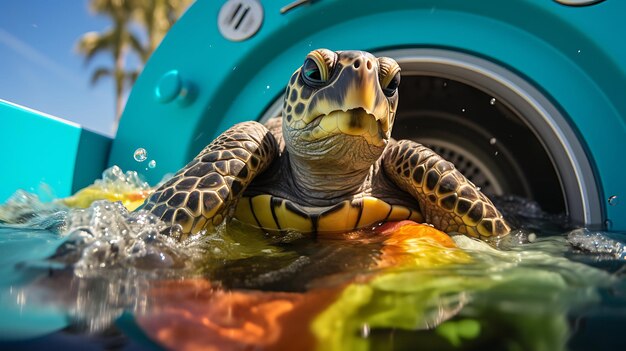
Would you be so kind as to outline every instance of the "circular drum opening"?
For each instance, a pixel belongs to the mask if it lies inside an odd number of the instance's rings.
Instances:
[[[557,172],[552,163],[541,142],[523,122],[521,118],[508,104],[477,88],[459,81],[435,76],[405,74],[402,78],[402,84],[396,122],[402,128],[394,128],[393,137],[397,139],[411,139],[426,145],[451,162],[471,181],[488,195],[515,195],[534,200],[541,204],[543,209],[552,213],[564,213],[566,208]]]
[[[457,168],[488,195],[516,195],[538,202],[545,211],[552,213],[565,213],[572,223],[595,227],[603,227],[603,208],[591,166],[580,140],[566,118],[544,94],[516,74],[493,62],[471,55],[443,49],[401,49],[377,52],[376,56],[388,56],[397,60],[402,70],[402,81],[400,87],[400,99],[393,134],[396,139],[412,139],[429,146],[455,164]],[[261,119],[266,119],[280,114],[282,96],[270,106]]]

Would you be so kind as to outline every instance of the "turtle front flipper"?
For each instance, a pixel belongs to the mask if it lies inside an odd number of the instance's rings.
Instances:
[[[143,207],[160,218],[169,225],[179,224],[182,228],[180,240],[205,228],[209,229],[219,224],[229,215],[229,211],[233,209],[244,190],[256,176],[267,168],[276,157],[278,152],[276,140],[266,127],[256,122],[244,122],[231,127],[202,150],[195,158],[152,194]]]
[[[428,148],[418,143],[407,140],[402,140],[388,146],[383,156],[383,165],[386,175],[392,179],[401,189],[410,193],[419,203],[426,221],[432,224],[437,228],[446,232],[458,232],[482,239],[509,233],[510,229],[500,213],[486,196],[457,170],[452,163],[447,161]]]

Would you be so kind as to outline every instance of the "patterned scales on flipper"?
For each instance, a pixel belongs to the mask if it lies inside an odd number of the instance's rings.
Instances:
[[[201,151],[196,157],[156,191],[147,201],[144,208],[157,216],[169,225],[178,224],[182,226],[181,240],[205,228],[209,229],[219,224],[229,216],[241,194],[257,174],[266,169],[277,156],[278,151],[275,139],[265,126],[256,122],[244,122],[231,127]]]
[[[447,232],[457,232],[475,237],[483,238],[507,234],[510,230],[501,214],[487,197],[483,194],[450,163],[423,145],[407,140],[401,140],[387,148],[383,156],[383,163],[386,174],[402,189],[410,193],[418,200],[425,220],[436,227]]]

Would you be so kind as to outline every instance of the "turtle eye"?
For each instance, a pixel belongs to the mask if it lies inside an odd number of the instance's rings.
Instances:
[[[328,81],[336,59],[336,53],[326,49],[317,49],[308,54],[301,68],[301,74],[304,81],[307,85],[313,88],[319,88],[325,85]]]
[[[302,67],[302,75],[304,79],[309,85],[313,85],[315,86],[324,83],[321,70],[316,62],[311,58],[307,58],[304,63]]]
[[[302,77],[305,83],[310,86],[316,88],[321,87],[326,81],[324,76],[324,72],[319,66],[315,60],[309,57],[303,62],[305,63],[302,66]]]
[[[400,67],[394,59],[387,57],[378,57],[379,65],[379,75],[380,85],[382,89],[384,94],[388,97],[393,96],[396,92],[400,83]]]
[[[400,83],[400,72],[396,72],[396,73],[389,81],[385,87],[383,87],[383,91],[384,93],[387,97],[391,97],[397,90]]]

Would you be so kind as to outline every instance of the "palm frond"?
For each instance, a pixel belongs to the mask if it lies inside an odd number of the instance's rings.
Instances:
[[[109,51],[117,44],[116,41],[115,32],[113,29],[109,29],[102,33],[94,32],[89,32],[81,36],[76,46],[77,51],[85,56],[86,63],[90,62],[97,53]]]
[[[141,58],[144,63],[146,62],[148,57],[150,54],[149,50],[146,50],[146,49],[139,39],[134,33],[130,32],[128,34],[128,43],[131,49],[136,52],[139,57]]]
[[[109,68],[105,67],[98,67],[93,73],[91,77],[91,84],[94,85],[101,79],[106,76],[112,76],[113,72]]]
[[[128,83],[132,86],[137,79],[139,74],[140,74],[140,70],[133,70],[135,71],[126,72],[126,76],[125,77]]]

